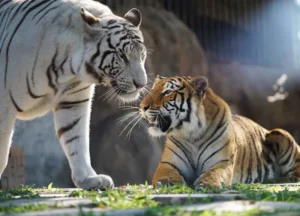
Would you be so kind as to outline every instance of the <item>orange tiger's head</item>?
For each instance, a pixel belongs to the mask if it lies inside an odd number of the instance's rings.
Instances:
[[[157,77],[150,92],[141,102],[139,111],[141,116],[150,123],[149,132],[152,136],[159,136],[164,135],[176,128],[180,129],[185,122],[190,123],[192,118],[198,118],[198,105],[202,103],[203,99],[208,88],[208,82],[206,78],[202,76],[192,77],[178,76],[166,78],[158,76]]]

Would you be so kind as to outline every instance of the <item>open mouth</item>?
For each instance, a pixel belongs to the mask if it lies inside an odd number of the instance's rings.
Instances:
[[[160,115],[157,119],[157,121],[153,122],[149,122],[149,126],[152,127],[158,128],[163,132],[165,132],[170,128],[171,124],[172,121],[171,121],[170,117],[166,116],[161,117]]]

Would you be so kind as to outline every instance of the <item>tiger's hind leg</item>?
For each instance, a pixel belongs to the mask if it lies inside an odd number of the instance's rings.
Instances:
[[[296,182],[300,177],[300,148],[292,136],[287,131],[280,129],[275,129],[270,131],[270,132],[266,134],[266,140],[264,145],[270,150],[270,153],[274,155],[274,162],[273,160],[275,171],[275,182]]]

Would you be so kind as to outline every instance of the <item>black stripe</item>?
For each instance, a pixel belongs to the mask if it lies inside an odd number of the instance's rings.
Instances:
[[[62,94],[66,93],[66,92],[75,88],[81,84],[81,82],[79,81],[72,83],[65,88],[62,92]]]
[[[169,165],[170,166],[178,172],[181,177],[183,177],[184,181],[187,182],[185,176],[184,175],[179,168],[175,165],[169,162],[165,161],[161,161],[160,163]]]
[[[52,80],[51,73],[51,65],[49,65],[47,71],[46,76],[47,74],[48,82],[48,86],[54,90],[54,91],[56,95],[57,90],[55,85],[54,84]]]
[[[9,51],[11,43],[16,33],[22,24],[23,23],[30,12],[36,9],[47,2],[49,1],[47,0],[43,0],[29,9],[24,15],[21,19],[22,20],[18,23],[11,36],[6,49],[6,59],[5,64],[4,77],[4,81],[5,89],[7,86],[7,76],[9,61]]]
[[[108,44],[108,48],[110,49],[115,50],[115,48],[112,44],[111,42],[111,38],[109,37],[108,36],[107,40],[106,40]]]
[[[289,154],[288,155],[284,161],[278,164],[281,166],[287,165],[287,164],[292,157],[293,151],[294,153],[295,148],[287,148],[290,150],[289,153],[285,154],[285,155]],[[279,161],[285,156],[281,157],[280,159],[277,160]]]
[[[123,42],[122,49],[125,50],[125,46],[131,43],[129,42],[125,42],[124,44]]]
[[[12,95],[11,91],[9,91],[10,97],[13,104],[18,112],[23,112],[23,111],[17,104]]]
[[[89,101],[90,100],[89,98],[87,99],[76,101],[66,101],[60,102],[56,109],[54,110],[65,109],[69,109],[75,106]]]
[[[76,75],[75,70],[74,72],[73,65],[72,66],[73,62],[72,57],[70,60],[70,69],[72,74],[75,75]]]
[[[35,82],[34,77],[35,73],[36,65],[38,61],[38,57],[41,55],[39,55],[40,51],[40,48],[43,42],[45,35],[45,33],[43,33],[42,37],[39,43],[38,49],[35,57],[34,63],[32,68],[31,79],[32,85],[35,86]]]
[[[253,157],[252,153],[252,149],[251,146],[252,146],[250,142],[249,150],[250,158],[248,162],[248,166],[247,173],[246,183],[251,183],[252,181],[252,166],[253,160],[252,155]]]
[[[281,155],[281,152],[279,150],[278,152],[278,156],[282,155],[280,156],[282,157],[279,157],[282,158],[286,156],[286,153],[287,155],[290,149],[289,146],[287,146],[285,152],[284,151]],[[283,144],[280,143],[280,145],[278,142],[278,146]],[[290,142],[287,144],[290,145]],[[281,135],[282,135],[282,134],[281,133]],[[278,159],[279,159],[280,158],[278,158]]]
[[[30,1],[25,1],[23,2],[22,3],[17,5],[18,6],[14,6],[14,8],[18,8],[13,12],[15,13],[11,16],[10,21],[11,22],[13,22],[17,14],[20,14],[18,13],[22,7],[23,6],[26,4],[29,4],[23,8],[25,8],[29,6],[34,2]]]
[[[258,156],[258,150],[257,152],[257,156],[259,159],[260,165],[259,163],[258,174],[258,178],[259,182],[263,182],[262,176],[263,174],[263,161],[262,154],[261,154],[263,150],[263,147],[264,139],[261,133],[263,132],[260,130],[256,132],[258,133],[260,139],[259,142],[261,146],[262,150],[261,148],[261,152]]]
[[[111,25],[117,22],[116,20],[110,20],[109,22],[108,20],[108,25],[107,26]]]
[[[228,126],[228,125],[229,124],[225,125],[224,129],[220,132],[221,133],[216,136],[218,137],[216,137],[206,145],[206,147],[202,150],[197,159],[197,169],[199,166],[199,162],[202,155],[208,147],[212,144],[217,140],[225,133]]]
[[[82,88],[78,90],[68,93],[69,95],[77,93],[85,90],[89,88],[91,86],[87,86],[87,87]]]
[[[189,155],[191,154],[182,143],[177,140],[173,137],[171,137],[173,136],[169,137],[170,141],[179,149],[180,149],[188,160],[194,172],[196,172],[196,169],[192,160],[191,161],[191,157]]]
[[[46,11],[45,12],[42,16],[41,14],[41,16],[36,22],[37,25],[41,20],[43,20],[44,17],[50,12],[61,6],[61,4],[60,4],[56,6],[54,6],[50,8]]]
[[[116,53],[115,51],[106,50],[103,54],[99,65],[98,68],[101,70],[103,70],[103,64],[105,60],[108,55]]]
[[[81,117],[78,118],[72,122],[68,125],[60,128],[57,133],[57,134],[59,138],[65,133],[73,129],[73,127],[75,127],[78,123],[80,121]]]
[[[55,64],[56,63],[56,59],[58,54],[58,47],[56,47],[55,53],[52,59],[51,64],[51,68],[54,73],[55,77],[55,81],[57,84],[58,76],[58,69]]]
[[[100,49],[101,43],[103,39],[104,38],[101,38],[97,45],[97,50],[96,51],[92,56],[90,62],[93,63],[96,58],[100,55]]]
[[[214,124],[215,120],[219,114],[221,110],[218,104],[213,101],[211,101],[218,109],[216,113],[213,117],[210,124],[207,128],[203,135],[198,137],[199,138],[194,141],[196,142],[201,141],[199,140],[203,138],[201,137],[203,137],[209,132],[211,128]],[[205,141],[202,141],[202,145],[200,145],[199,148],[200,149],[203,144],[205,144],[216,132],[218,128],[218,125],[216,128]],[[223,114],[223,118],[225,113],[225,111]],[[221,121],[217,124],[219,125]]]
[[[256,155],[257,171],[257,175],[258,175],[256,179],[255,179],[253,183],[260,183],[262,180],[262,169],[261,164],[262,162],[260,157],[259,156],[257,147],[255,142],[253,142],[254,148]],[[259,144],[262,144],[262,142],[259,142]]]
[[[263,181],[266,181],[269,177],[269,169],[267,165],[265,163],[264,166],[264,170],[265,172]]]
[[[11,2],[11,0],[6,0],[8,1],[2,0],[2,2],[0,4],[0,8],[1,8],[7,4]]]
[[[189,167],[190,164],[191,166],[191,164],[186,162],[178,153],[171,148],[167,146],[165,147],[174,153],[172,154],[174,154],[183,162],[184,162],[187,167]]]
[[[107,26],[101,28],[112,30],[111,29],[117,28],[122,26],[119,25],[114,26],[109,27]]]
[[[6,34],[6,36],[4,38],[0,47],[0,55],[3,48],[5,41],[8,36],[8,34]],[[3,32],[4,32],[4,31],[3,30]]]
[[[97,80],[98,80],[98,81],[100,84],[103,80],[102,76],[99,75],[91,64],[87,63],[85,64],[86,72],[86,73],[90,75]]]
[[[243,160],[241,164],[241,171],[240,182],[243,183],[244,183],[243,180],[243,174],[244,170],[245,160],[246,148],[247,147],[243,146],[243,150],[242,159]]]
[[[37,12],[33,17],[32,20],[33,20],[41,13],[47,8],[54,2],[56,2],[56,0],[53,0],[48,3],[50,4],[48,4]]]
[[[67,48],[66,51],[65,55],[66,55],[61,64],[59,67],[61,71],[62,74],[64,74],[64,69],[63,68],[66,62],[69,57],[68,53],[69,55],[69,48]],[[56,79],[56,83],[57,81],[59,79]]]
[[[250,143],[249,144],[247,150],[249,149],[250,159],[249,157],[247,172],[247,176],[245,182],[246,183],[252,183],[252,172],[253,154],[253,150],[252,145],[255,145],[255,142],[252,136],[253,131],[249,131],[250,129],[245,126],[243,119],[237,118],[236,117],[236,121],[245,132],[246,142]],[[250,140],[251,138],[252,142]]]
[[[9,8],[11,9],[6,10],[6,13],[5,11],[4,17],[6,17],[6,19],[5,23],[3,18],[3,27],[2,25],[2,21],[1,24],[1,29],[5,29],[7,25],[8,19],[10,15],[10,13],[14,7]],[[0,55],[3,48],[4,44],[9,33],[8,32],[3,30],[1,34],[0,35],[0,39],[3,38],[4,33],[6,33],[6,35],[2,41],[2,44],[0,48]],[[8,12],[8,16],[7,14]]]
[[[72,152],[70,155],[71,157],[77,155],[78,153],[78,151],[74,151],[76,152]]]
[[[127,40],[128,36],[127,34],[119,38],[119,41],[116,45],[117,48],[124,40]]]
[[[27,90],[29,94],[32,98],[37,99],[45,96],[47,95],[37,95],[32,92],[29,81],[28,74],[27,72],[26,74],[26,80],[27,86]]]
[[[79,139],[81,137],[79,136],[75,136],[71,138],[66,141],[65,144],[68,144],[74,141]]]
[[[223,146],[214,152],[209,156],[206,158],[202,164],[200,171],[201,173],[202,171],[202,170],[206,162],[210,159],[216,154],[226,147],[229,143],[230,142],[226,142]],[[227,158],[226,160],[228,160]]]
[[[4,13],[1,23],[1,29],[5,29],[7,26],[8,21],[12,11],[14,8],[12,5],[11,7],[7,8]],[[3,34],[5,31],[2,31],[2,33],[0,37],[1,39],[3,35]],[[4,18],[6,18],[5,20],[4,22]],[[2,25],[3,23],[3,27]]]

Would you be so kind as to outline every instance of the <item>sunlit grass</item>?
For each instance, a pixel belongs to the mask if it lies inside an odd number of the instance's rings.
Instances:
[[[74,190],[68,195],[69,197],[88,198],[92,200],[94,208],[109,209],[113,210],[124,209],[145,209],[145,215],[195,215],[215,215],[216,213],[212,211],[198,212],[184,212],[181,206],[193,204],[215,202],[214,198],[208,197],[194,199],[188,198],[176,205],[158,201],[158,199],[152,198],[156,195],[163,194],[222,194],[233,193],[237,195],[230,198],[221,195],[218,201],[240,200],[263,201],[300,202],[300,186],[285,186],[262,184],[237,184],[230,187],[225,187],[221,189],[213,188],[203,188],[199,190],[194,190],[193,188],[183,185],[167,186],[163,186],[157,189],[154,189],[146,183],[142,185],[128,185],[105,191],[98,191]],[[22,186],[17,188],[0,191],[0,202],[3,202],[16,199],[30,199],[41,198],[41,194],[48,193],[63,193],[63,189],[59,188],[54,188],[51,183],[48,187],[42,188],[36,188],[28,186]],[[56,207],[36,204],[30,204],[21,206],[4,206],[0,207],[0,213],[13,213],[37,211],[51,209]],[[254,215],[252,211],[237,214],[230,212],[221,215]],[[93,215],[93,213],[86,213],[82,212],[78,215]],[[255,215],[269,215],[268,211],[261,214],[254,214]]]

